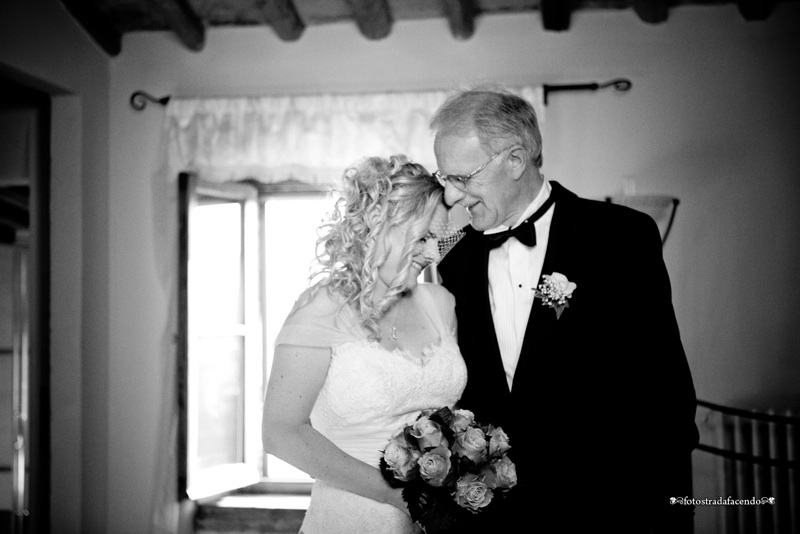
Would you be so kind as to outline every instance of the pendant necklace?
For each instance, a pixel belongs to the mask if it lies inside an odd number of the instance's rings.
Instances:
[[[396,309],[395,313],[395,317],[392,325],[391,326],[391,332],[390,336],[394,341],[398,340],[397,329],[397,324],[399,320],[400,316],[400,302],[403,297],[401,297],[393,304]]]
[[[398,339],[397,332],[397,324],[399,317],[399,307],[396,312],[395,318],[393,323],[391,327],[391,337],[394,341]],[[399,306],[399,299],[395,304],[395,306]]]

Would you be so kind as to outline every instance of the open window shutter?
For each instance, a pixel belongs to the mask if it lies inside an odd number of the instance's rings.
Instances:
[[[257,190],[246,184],[209,184],[192,174],[182,173],[179,178],[180,256],[178,389],[180,416],[179,447],[179,498],[201,499],[259,482],[261,469],[260,408],[262,387],[263,329],[260,310],[259,235]]]

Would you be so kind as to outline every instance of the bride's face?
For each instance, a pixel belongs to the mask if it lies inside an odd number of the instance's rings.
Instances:
[[[429,265],[440,260],[438,247],[439,237],[435,232],[437,228],[444,228],[448,220],[447,210],[444,205],[438,205],[435,210],[430,222],[428,231],[423,237],[417,240],[412,251],[411,266],[402,286],[405,290],[413,289],[417,284],[419,275]],[[378,279],[386,288],[390,287],[405,262],[403,255],[403,250],[411,232],[412,222],[410,221],[402,225],[397,225],[388,229],[384,235],[383,248],[378,249],[378,255],[388,250],[388,255],[385,262],[378,270]]]

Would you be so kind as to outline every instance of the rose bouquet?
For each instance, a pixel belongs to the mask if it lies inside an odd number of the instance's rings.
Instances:
[[[467,520],[504,496],[517,482],[515,465],[508,457],[509,439],[502,428],[475,423],[473,412],[466,410],[453,410],[446,408],[423,411],[414,423],[402,428],[392,436],[384,451],[380,463],[381,472],[391,487],[403,487],[403,498],[408,504],[411,517],[430,534],[455,528],[458,520]]]

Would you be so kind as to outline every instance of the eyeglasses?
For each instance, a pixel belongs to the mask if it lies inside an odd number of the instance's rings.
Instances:
[[[477,174],[484,170],[491,162],[503,153],[516,145],[511,145],[494,154],[488,161],[472,172],[466,175],[444,175],[438,170],[433,173],[433,176],[436,177],[440,184],[444,187],[449,183],[458,189],[462,191],[466,189],[469,180]]]

